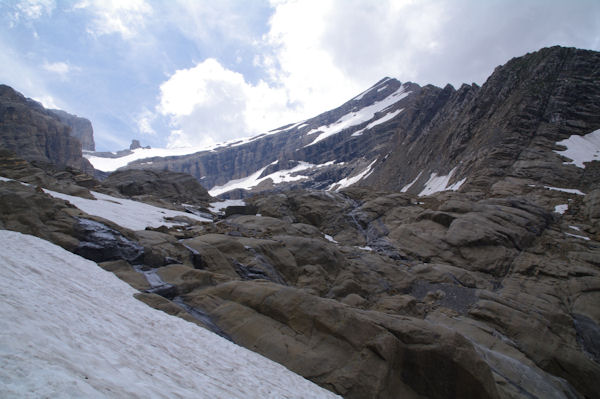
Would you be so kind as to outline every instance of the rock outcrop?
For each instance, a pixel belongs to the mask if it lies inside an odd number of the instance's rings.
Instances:
[[[95,144],[93,134],[93,128],[91,122],[87,119],[70,114],[62,110],[50,109],[49,112],[57,116],[59,120],[71,128],[71,135],[79,140],[82,146],[82,150],[89,151],[95,151]]]
[[[82,155],[82,145],[78,138],[73,136],[71,127],[66,124],[52,111],[48,111],[40,104],[25,97],[8,86],[0,85],[0,147],[13,151],[18,155],[26,160],[47,162],[61,166],[70,166],[90,174],[94,173],[91,164]]]
[[[141,170],[133,169],[131,170],[117,171],[109,175],[102,183],[103,187],[116,190],[120,194],[127,197],[139,200],[144,199],[153,199],[158,202],[207,206],[212,197],[208,193],[193,177],[187,174],[168,171]]]

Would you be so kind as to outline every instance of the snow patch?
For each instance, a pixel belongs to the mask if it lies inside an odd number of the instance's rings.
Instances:
[[[554,212],[562,215],[563,214],[568,210],[568,204],[559,204],[561,205],[556,205],[554,209]]]
[[[324,125],[311,130],[305,134],[309,135],[319,133],[320,133],[311,143],[305,146],[306,147],[311,146],[323,140],[348,128],[371,120],[375,115],[375,114],[384,110],[407,96],[410,92],[406,92],[403,84],[399,89],[384,99],[373,104],[356,111],[351,112],[341,117],[336,121],[328,125]]]
[[[565,233],[565,235],[576,238],[582,239],[588,241],[590,240],[590,238],[585,236],[578,235],[569,233]]]
[[[570,228],[577,231],[581,231],[581,229],[579,227],[570,225],[569,228]]]
[[[343,188],[348,187],[369,176],[374,170],[371,170],[372,166],[376,163],[377,159],[375,159],[365,170],[354,176],[345,178],[335,183],[328,187],[328,190],[331,190],[335,188],[335,191],[338,191]]]
[[[404,193],[408,191],[408,189],[414,185],[419,178],[423,172],[422,170],[413,181],[406,185],[401,189],[401,192]]]
[[[340,244],[331,236],[326,234],[324,234],[324,238],[329,241],[336,244]]]
[[[577,135],[573,135],[566,139],[558,142],[556,144],[565,146],[567,149],[563,151],[553,150],[557,153],[573,161],[568,162],[564,162],[564,164],[573,164],[580,168],[585,168],[584,162],[600,161],[600,129],[583,136]]]
[[[433,194],[437,192],[446,191],[457,191],[467,179],[465,178],[457,182],[452,185],[448,186],[449,182],[455,171],[456,167],[451,170],[449,174],[445,176],[438,176],[435,172],[431,174],[429,180],[425,184],[424,189],[417,195],[421,196],[425,196]]]
[[[2,334],[0,380],[0,397],[9,398],[200,398],[333,398],[338,396],[321,388],[272,361],[226,340],[194,324],[152,308],[132,297],[137,291],[110,273],[103,270],[93,263],[39,238],[10,231],[0,231],[0,290],[2,297],[0,308],[0,330]]]
[[[548,186],[544,186],[546,189],[563,192],[572,194],[583,195],[587,195],[579,190],[575,189],[560,188]]]
[[[386,122],[390,120],[396,116],[405,109],[398,109],[398,110],[385,114],[384,116],[370,123],[364,128],[352,134],[353,137],[359,136],[363,134],[364,131],[369,130],[378,125]]]
[[[189,213],[171,210],[157,207],[137,201],[119,198],[96,192],[90,191],[96,200],[88,199],[56,192],[51,190],[43,189],[46,193],[54,197],[68,201],[76,207],[88,214],[98,216],[111,221],[123,227],[133,230],[143,230],[147,227],[159,227],[163,225],[169,227],[180,225],[183,223],[169,222],[164,219],[166,218],[182,216],[202,222],[211,222],[212,220]]]
[[[285,182],[291,182],[306,179],[309,177],[298,173],[305,170],[327,166],[333,163],[333,161],[318,165],[311,164],[307,162],[300,161],[298,165],[291,169],[282,170],[275,172],[263,177],[260,177],[266,168],[265,167],[247,177],[230,181],[223,185],[214,187],[209,190],[208,191],[211,196],[216,196],[235,189],[244,189],[248,190],[256,186],[266,180],[271,179],[275,185]],[[271,165],[275,164],[279,161],[275,161]]]

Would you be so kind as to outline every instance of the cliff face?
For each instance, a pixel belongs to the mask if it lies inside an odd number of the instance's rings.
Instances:
[[[71,135],[72,129],[53,113],[47,110],[40,104],[25,97],[8,86],[0,85],[0,147],[10,150],[26,160],[46,162],[73,167],[88,172],[94,171],[86,159],[82,158],[81,143],[77,138]]]
[[[82,146],[82,150],[91,151],[95,151],[95,146],[93,134],[93,128],[91,122],[87,119],[73,115],[61,110],[55,110],[53,109],[48,111],[57,116],[61,122],[67,125],[71,128],[71,135],[79,140]]]
[[[284,190],[293,188],[336,189],[352,184],[386,190],[406,191],[416,194],[431,191],[432,179],[445,177],[447,186],[486,194],[498,183],[509,178],[534,181],[548,185],[586,189],[592,188],[599,173],[597,163],[593,163],[587,168],[563,167],[564,160],[556,151],[562,148],[556,143],[573,135],[584,135],[600,128],[600,53],[572,48],[552,47],[514,59],[497,68],[483,86],[464,85],[457,90],[449,85],[443,88],[405,83],[387,77],[368,90],[337,108],[305,121],[281,128],[250,140],[187,156],[152,159],[152,168],[173,170],[190,174],[215,193],[227,196],[226,189],[234,186],[236,195],[268,190]],[[148,168],[147,159],[128,165],[134,168]]]
[[[560,149],[555,143],[572,135],[583,135],[600,128],[600,70],[596,67],[600,61],[600,53],[569,48],[552,47],[514,59],[496,69],[481,88],[465,85],[457,91],[447,89],[438,95],[443,105],[425,126],[395,130],[390,158],[361,183],[391,190],[399,189],[421,175],[409,190],[418,194],[433,172],[444,176],[456,167],[451,183],[466,177],[465,189],[487,192],[498,180],[510,177],[535,180],[540,183],[565,187],[581,181],[583,190],[589,188],[591,180],[584,181],[584,169],[563,167],[563,159],[553,151]]]

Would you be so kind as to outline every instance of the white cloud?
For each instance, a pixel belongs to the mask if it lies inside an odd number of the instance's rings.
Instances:
[[[284,123],[295,116],[295,112],[287,107],[288,99],[285,89],[269,87],[263,80],[254,85],[246,82],[242,74],[226,69],[216,59],[208,59],[191,68],[179,70],[160,86],[160,103],[157,108],[158,113],[171,117],[172,130],[168,140],[168,147],[208,145],[262,132],[272,129],[278,123]]]
[[[15,6],[15,10],[13,14],[13,18],[17,21],[21,19],[32,20],[37,19],[41,17],[45,14],[50,15],[55,8],[56,4],[54,0],[20,0]]]
[[[155,118],[155,114],[146,109],[144,109],[137,117],[136,121],[139,132],[144,135],[148,135],[155,136],[156,132],[152,126],[152,124]]]
[[[42,66],[43,69],[48,72],[59,75],[62,80],[66,80],[69,74],[75,71],[80,71],[80,67],[75,67],[65,62],[56,62],[50,63],[45,61]]]
[[[125,39],[130,39],[138,35],[141,30],[145,27],[145,22],[147,17],[152,14],[152,7],[144,0],[130,0],[126,1],[118,0],[104,0],[100,1],[82,0],[73,7],[76,9],[85,9],[90,11],[94,16],[88,28],[88,32],[93,35],[98,36],[113,34],[119,34]]]

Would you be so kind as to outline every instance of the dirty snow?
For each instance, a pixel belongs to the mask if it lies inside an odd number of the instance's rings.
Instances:
[[[369,176],[374,170],[371,170],[372,166],[376,163],[377,159],[375,159],[367,168],[355,176],[343,178],[343,179],[329,186],[327,190],[331,190],[335,188],[335,191],[339,191],[340,189],[348,187]]]
[[[293,373],[282,366],[230,342],[194,324],[151,308],[133,297],[135,290],[112,274],[103,270],[93,263],[39,238],[10,231],[0,231],[0,242],[3,249],[0,253],[0,292],[2,296],[0,303],[0,397],[7,398],[305,398],[331,398],[338,397]]]
[[[585,168],[584,162],[600,161],[600,129],[583,136],[577,135],[572,135],[567,139],[557,142],[556,144],[565,146],[567,149],[563,151],[554,150],[555,152],[573,161],[568,162],[564,162],[564,164],[573,164],[580,168]]]
[[[386,122],[390,120],[404,110],[403,108],[392,112],[390,112],[386,114],[382,117],[370,123],[364,128],[352,134],[353,137],[362,135],[365,131],[370,129],[378,125]]]
[[[425,184],[424,189],[417,195],[421,196],[425,196],[433,194],[438,192],[445,191],[457,191],[467,179],[465,178],[449,186],[448,184],[456,169],[457,168],[453,168],[448,175],[444,176],[438,176],[435,172],[431,174],[429,180]]]
[[[54,197],[68,201],[76,207],[88,214],[98,216],[111,221],[123,227],[133,230],[143,230],[147,227],[159,227],[162,225],[169,227],[182,224],[183,223],[169,222],[164,219],[170,217],[184,216],[188,218],[203,222],[210,222],[211,220],[189,213],[171,210],[150,205],[141,202],[119,198],[96,192],[90,191],[96,200],[82,198],[44,189],[46,193]]]
[[[328,125],[324,125],[317,128],[313,129],[306,133],[308,135],[320,133],[311,143],[305,146],[306,147],[313,145],[352,126],[358,125],[372,119],[376,113],[383,111],[387,108],[406,97],[411,92],[405,92],[405,88],[403,84],[399,89],[384,99],[371,105],[350,113],[344,115],[336,121]]]

